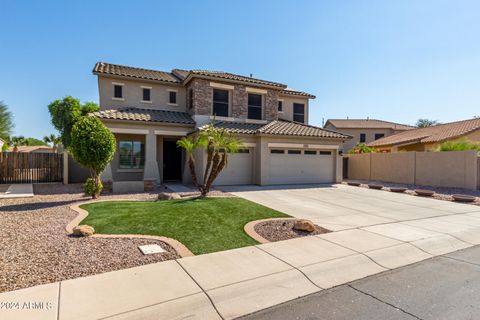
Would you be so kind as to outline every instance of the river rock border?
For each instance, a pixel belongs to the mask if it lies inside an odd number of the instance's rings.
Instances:
[[[145,235],[131,234],[95,234],[89,237],[100,238],[132,238],[145,239],[158,240],[166,243],[172,247],[178,254],[179,256],[183,257],[194,256],[194,254],[184,245],[176,239],[160,236]],[[125,201],[144,201],[146,200],[130,199],[110,199],[106,200],[93,200],[84,202],[70,206],[70,208],[78,213],[77,217],[76,217],[66,226],[66,230],[68,234],[73,234],[73,228],[79,225],[88,215],[88,211],[85,210],[79,207],[82,205],[92,203],[106,202]]]
[[[281,220],[281,221],[288,220],[298,220],[298,218],[290,218],[284,217],[286,218],[270,218],[251,221],[244,225],[244,231],[252,238],[261,244],[268,243],[272,242],[264,238],[255,231],[254,227],[259,223],[268,221],[272,221]]]

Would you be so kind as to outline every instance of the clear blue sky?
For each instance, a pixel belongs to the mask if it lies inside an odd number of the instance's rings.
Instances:
[[[414,123],[416,119],[424,117],[444,122],[469,118],[480,114],[480,2],[451,0],[359,1],[187,1],[18,1],[2,0],[0,4],[0,97],[15,115],[15,135],[40,137],[53,132],[46,106],[53,100],[70,94],[84,101],[98,101],[97,82],[91,71],[95,62],[100,61],[164,70],[175,68],[222,70],[285,83],[294,88],[313,93],[318,97],[311,104],[310,124],[321,125],[322,118],[371,117],[406,123]]]

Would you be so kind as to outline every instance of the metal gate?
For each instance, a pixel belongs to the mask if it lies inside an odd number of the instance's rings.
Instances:
[[[0,184],[27,183],[56,182],[61,182],[63,179],[63,155],[55,153],[30,153],[8,152],[0,152]]]

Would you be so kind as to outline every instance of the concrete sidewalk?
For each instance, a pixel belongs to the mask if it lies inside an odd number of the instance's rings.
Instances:
[[[34,196],[33,189],[33,184],[13,184],[9,186],[7,190],[4,194],[0,194],[0,199],[4,199],[19,198],[33,197]]]
[[[480,286],[480,245],[468,249],[441,256],[408,266],[356,281],[272,307],[242,318],[242,320],[258,320],[291,319],[305,320],[310,319],[335,320],[382,320],[386,319],[411,320],[419,319],[432,320],[442,319],[449,320],[463,320],[478,319],[480,312],[479,296]]]

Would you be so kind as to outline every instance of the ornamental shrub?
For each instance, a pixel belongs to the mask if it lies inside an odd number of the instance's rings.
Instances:
[[[92,196],[92,198],[95,198],[95,196],[100,194],[103,188],[101,181],[97,184],[95,179],[91,178],[88,178],[85,183],[83,187],[84,187],[84,191],[86,195]]]

